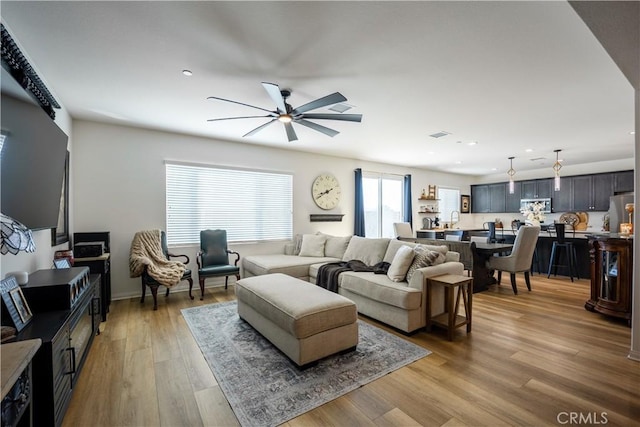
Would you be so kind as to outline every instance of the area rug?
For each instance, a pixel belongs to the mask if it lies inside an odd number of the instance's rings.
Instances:
[[[359,321],[359,342],[356,350],[347,354],[332,356],[305,370],[301,370],[266,339],[238,316],[236,301],[183,309],[182,313],[193,335],[241,425],[246,426],[276,426],[364,385],[397,369],[428,355],[430,351],[367,323]]]

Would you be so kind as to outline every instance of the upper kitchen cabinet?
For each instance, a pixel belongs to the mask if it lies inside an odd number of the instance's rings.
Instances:
[[[505,208],[507,188],[507,183],[498,183],[496,184],[474,185],[471,186],[471,209],[472,213],[500,213],[505,212]]]
[[[521,194],[521,182],[517,180],[514,184],[514,193],[510,194],[507,190],[506,195],[506,211],[504,212],[511,213],[520,213],[520,199],[523,198]],[[508,189],[508,182],[505,187]]]
[[[634,170],[626,171],[618,172],[614,173],[614,193],[634,192]]]
[[[552,177],[547,179],[542,179],[521,181],[521,198],[526,199],[532,199],[549,198],[553,197],[553,181]]]
[[[613,192],[614,174],[607,173],[601,174],[579,176],[569,177],[564,181],[571,180],[573,196],[572,211],[607,211],[609,208],[609,199]]]

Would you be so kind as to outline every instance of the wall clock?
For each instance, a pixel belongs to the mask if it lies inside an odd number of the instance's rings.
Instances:
[[[325,210],[333,209],[338,205],[341,195],[341,189],[338,181],[332,174],[320,174],[314,181],[312,185],[312,197],[317,206]]]

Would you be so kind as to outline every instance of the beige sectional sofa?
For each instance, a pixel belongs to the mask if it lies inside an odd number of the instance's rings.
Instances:
[[[459,261],[459,253],[448,251],[446,246],[421,245],[419,249],[440,252],[439,264],[422,267],[417,264],[413,266],[411,280],[399,280],[398,276],[368,272],[347,271],[340,274],[338,280],[338,293],[355,302],[359,313],[366,315],[408,333],[424,327],[426,323],[426,287],[428,278],[444,274],[463,274],[464,266]],[[415,248],[416,244],[392,239],[372,239],[355,236],[342,237],[323,235],[305,235],[294,243],[286,246],[284,254],[247,256],[242,259],[243,277],[255,276],[273,273],[282,273],[315,283],[318,271],[321,265],[332,262],[359,260],[371,267],[383,261],[390,263],[389,273],[392,269],[397,273],[395,258],[399,248],[405,246]],[[443,311],[443,302],[442,289],[435,288],[432,292],[433,297],[432,312],[439,313]]]

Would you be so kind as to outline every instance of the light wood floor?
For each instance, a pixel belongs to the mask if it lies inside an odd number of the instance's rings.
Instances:
[[[640,363],[627,359],[630,342],[630,330],[627,325],[584,310],[584,305],[589,293],[589,282],[585,279],[572,284],[568,278],[550,279],[535,274],[532,281],[533,292],[527,292],[522,279],[518,276],[520,295],[514,296],[507,281],[473,297],[473,330],[468,336],[463,328],[458,329],[453,342],[447,341],[444,331],[420,332],[406,338],[430,350],[433,354],[288,422],[289,427],[326,425],[425,426],[570,425],[601,424],[621,426],[640,425]],[[191,301],[185,292],[172,293],[168,299],[159,295],[159,310],[153,312],[150,295],[142,306],[137,299],[114,301],[107,321],[101,325],[102,334],[96,337],[76,387],[63,426],[232,426],[238,423],[181,315],[180,308],[235,299],[233,289],[207,289],[204,301]]]

